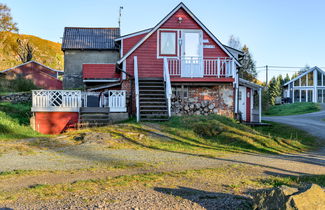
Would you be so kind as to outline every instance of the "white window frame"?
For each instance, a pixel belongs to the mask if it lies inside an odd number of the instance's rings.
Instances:
[[[178,29],[161,29],[157,30],[157,57],[158,59],[162,59],[166,57],[174,58],[178,58],[179,56],[180,42],[181,44],[179,37],[180,30]],[[160,54],[160,33],[165,31],[168,32],[176,32],[176,54],[175,56],[171,56],[165,55],[167,56],[161,55]]]

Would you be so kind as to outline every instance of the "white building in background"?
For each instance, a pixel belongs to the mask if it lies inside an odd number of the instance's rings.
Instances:
[[[325,103],[325,72],[316,66],[288,82],[284,84],[284,97],[287,102],[291,103],[302,102],[306,102]]]

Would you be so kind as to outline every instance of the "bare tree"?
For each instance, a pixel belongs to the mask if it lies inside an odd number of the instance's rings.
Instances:
[[[231,35],[228,42],[228,46],[231,47],[235,49],[241,50],[242,46],[241,47],[241,43],[238,37],[236,37],[233,35]]]
[[[33,47],[28,40],[24,39],[26,40],[17,39],[17,43],[18,45],[16,50],[16,54],[17,54],[19,60],[23,63],[30,61],[33,59],[34,49]]]
[[[4,31],[9,32],[18,32],[17,23],[13,22],[13,19],[10,12],[11,11],[9,7],[7,5],[0,3],[0,32]]]

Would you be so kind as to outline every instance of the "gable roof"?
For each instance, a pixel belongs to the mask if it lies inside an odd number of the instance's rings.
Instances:
[[[62,50],[76,49],[87,50],[116,50],[119,48],[115,44],[114,40],[120,36],[120,28],[95,28],[73,27],[65,27],[64,32],[62,44]]]
[[[150,32],[152,29],[153,28],[150,28],[146,29],[139,31],[124,35],[119,37],[115,39],[115,41],[119,41],[123,39],[129,38],[139,35]]]
[[[319,67],[315,66],[316,67],[311,68],[307,71],[291,80],[284,84],[283,86],[286,86],[291,83],[299,79],[309,73],[315,70],[319,71],[320,72],[325,75],[325,72],[321,69]]]
[[[191,18],[193,18],[204,31],[218,44],[220,48],[226,52],[228,56],[234,58],[235,61],[238,66],[241,66],[237,59],[228,51],[218,39],[214,36],[198,18],[182,3],[182,2],[178,5],[164,18],[153,28],[151,29],[149,33],[145,36],[135,45],[116,63],[120,64],[130,55],[143,43],[156,31],[175,13],[180,9],[182,8],[183,9],[189,14]]]
[[[35,63],[44,67],[52,71],[62,73],[64,72],[60,70],[56,70],[42,64],[33,60],[31,61],[29,61],[25,63],[20,64],[16,66],[12,67],[11,68],[0,71],[0,73],[4,73],[11,70],[15,69],[28,64],[31,63]]]

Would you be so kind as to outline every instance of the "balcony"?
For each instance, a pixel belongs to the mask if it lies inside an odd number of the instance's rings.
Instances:
[[[167,58],[167,62],[169,73],[172,78],[234,78],[236,71],[236,66],[234,60],[231,58],[226,57],[210,58],[186,57],[180,58]]]

